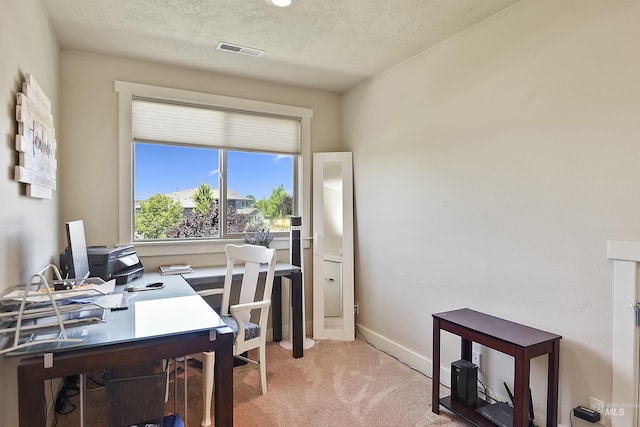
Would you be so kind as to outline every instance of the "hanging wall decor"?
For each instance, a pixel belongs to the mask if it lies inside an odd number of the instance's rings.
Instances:
[[[27,196],[43,199],[51,199],[52,193],[56,188],[56,173],[57,167],[56,156],[56,140],[50,101],[32,76],[28,73],[22,86],[22,92],[17,93],[16,118],[18,125],[18,131],[16,137],[16,149],[19,153],[19,164],[15,166],[15,180],[27,184]]]

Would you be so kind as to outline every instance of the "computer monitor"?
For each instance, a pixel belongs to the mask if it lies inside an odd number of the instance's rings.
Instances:
[[[67,246],[65,250],[68,268],[68,278],[79,278],[83,279],[89,277],[90,273],[89,268],[88,256],[85,238],[83,221],[81,220],[66,222]]]

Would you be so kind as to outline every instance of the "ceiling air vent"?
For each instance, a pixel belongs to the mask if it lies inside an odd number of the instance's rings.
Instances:
[[[257,57],[259,57],[263,55],[265,51],[257,49],[236,45],[224,42],[219,42],[216,49],[230,52],[235,53],[247,55]]]

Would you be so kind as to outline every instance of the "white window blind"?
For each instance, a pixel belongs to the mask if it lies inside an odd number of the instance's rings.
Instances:
[[[191,144],[267,152],[300,154],[300,119],[256,114],[196,106],[175,104],[139,99],[134,99],[132,103],[133,123],[133,136],[134,140]]]

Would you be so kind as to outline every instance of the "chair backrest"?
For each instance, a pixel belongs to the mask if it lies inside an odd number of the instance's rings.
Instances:
[[[239,278],[240,273],[235,268],[235,278],[234,275],[234,267],[244,264],[244,273],[242,276],[242,281],[239,299],[240,304],[253,302],[259,300],[269,300],[272,292],[275,267],[275,249],[269,249],[263,246],[251,245],[237,245],[229,244],[225,246],[225,251],[227,258],[227,267],[225,279],[221,309],[221,313],[224,317],[229,315],[229,305],[232,281]],[[262,264],[267,264],[267,272],[265,281],[264,292],[262,296],[256,296],[257,287],[260,270]],[[244,320],[249,321],[250,313],[246,313]]]

